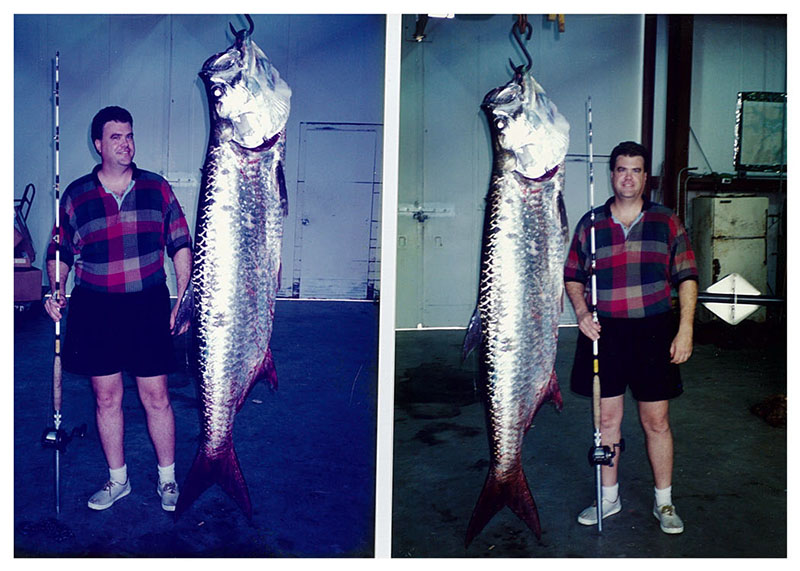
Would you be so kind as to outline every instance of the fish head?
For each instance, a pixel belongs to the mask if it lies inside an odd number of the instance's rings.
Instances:
[[[530,73],[520,74],[508,83],[489,92],[484,99],[482,107],[488,118],[496,152],[506,169],[515,171],[528,178],[537,179],[555,171],[565,158],[569,142],[569,124]]]
[[[199,74],[205,85],[217,134],[223,140],[232,140],[244,148],[257,148],[283,130],[289,116],[291,90],[266,55],[252,39],[248,31],[237,32],[235,42],[225,51],[214,55],[205,62]]]

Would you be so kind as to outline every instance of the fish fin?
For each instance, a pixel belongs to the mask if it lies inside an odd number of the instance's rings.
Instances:
[[[531,529],[538,539],[541,539],[541,530],[537,508],[521,466],[511,476],[502,481],[498,480],[493,472],[489,473],[468,525],[465,542],[467,548],[474,538],[503,507],[507,506]]]
[[[277,390],[278,383],[277,376],[272,355],[271,348],[268,347],[264,358],[255,370],[251,380],[246,386],[242,392],[235,406],[235,411],[238,413],[243,406],[250,392],[257,382],[261,380],[265,381],[271,390]]]
[[[276,390],[278,387],[278,380],[273,358],[271,348],[268,348],[263,362],[257,375],[257,380],[264,380],[271,389]]]
[[[478,307],[476,307],[470,319],[469,323],[463,344],[462,355],[462,361],[466,359],[473,350],[480,345],[482,338],[481,319]]]
[[[193,290],[191,282],[187,287],[182,297],[179,301],[179,306],[176,315],[174,325],[171,332],[174,334],[182,329],[184,325],[191,323],[194,315],[194,305]]]
[[[281,206],[284,217],[288,216],[288,194],[285,181],[285,177],[283,169],[283,162],[278,160],[276,168],[276,176],[278,184]]]
[[[243,511],[248,520],[252,520],[252,507],[247,486],[234,450],[232,446],[225,454],[213,459],[207,456],[203,451],[199,452],[181,489],[175,511],[176,519],[189,508],[196,499],[213,484],[219,484],[226,493],[233,498]]]
[[[268,387],[274,390],[278,390],[278,374],[275,370],[275,361],[272,360],[272,349],[268,347],[267,350],[267,354],[264,358],[264,363],[261,368],[261,373],[258,378],[262,379],[266,382]]]
[[[559,191],[557,200],[563,243],[568,245],[569,241],[569,227],[568,220],[567,211],[563,197],[563,194]]]
[[[531,428],[534,418],[543,404],[549,400],[552,401],[557,411],[561,411],[563,407],[563,400],[554,367],[549,380],[543,388],[541,398],[538,398],[536,405],[533,409],[525,425],[525,434]]]
[[[548,382],[547,389],[549,396],[553,403],[557,411],[561,411],[563,407],[563,400],[557,378],[557,375],[554,367],[549,381]]]

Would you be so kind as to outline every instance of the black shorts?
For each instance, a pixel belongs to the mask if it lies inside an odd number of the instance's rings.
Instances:
[[[678,365],[670,363],[670,347],[677,330],[675,320],[670,312],[659,315],[637,319],[599,318],[602,329],[598,347],[599,376],[601,384],[601,396],[605,398],[623,395],[629,386],[636,401],[657,401],[666,400],[679,396],[683,391]],[[571,379],[571,389],[580,395],[591,396],[594,373],[592,340],[579,332]]]
[[[176,363],[172,338],[169,326],[169,317],[171,308],[168,287],[164,284],[137,293],[104,293],[77,286],[73,289],[69,303],[62,358],[63,370],[82,375],[99,376],[125,371],[137,376],[144,377],[166,374],[174,371]]]

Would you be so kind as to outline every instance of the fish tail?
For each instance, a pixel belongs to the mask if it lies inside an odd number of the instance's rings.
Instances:
[[[181,489],[175,512],[176,519],[191,506],[198,497],[213,484],[219,484],[226,493],[233,498],[243,511],[248,519],[252,521],[252,508],[247,486],[243,476],[235,451],[231,446],[225,454],[211,458],[202,449],[198,454]]]
[[[469,323],[463,344],[462,353],[462,362],[465,361],[469,354],[480,345],[482,338],[482,329],[480,313],[478,308],[476,307],[470,319]]]
[[[474,538],[503,507],[508,506],[536,535],[537,539],[541,539],[541,530],[537,508],[521,466],[508,477],[502,480],[498,479],[493,471],[489,473],[468,525],[465,541],[466,548]]]

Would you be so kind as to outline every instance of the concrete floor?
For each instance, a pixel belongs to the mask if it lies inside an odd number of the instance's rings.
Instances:
[[[549,405],[539,412],[525,442],[524,463],[542,522],[541,542],[507,508],[500,512],[465,550],[463,545],[466,526],[487,471],[488,450],[482,405],[475,399],[475,357],[460,364],[461,331],[418,331],[397,333],[393,505],[393,557],[785,557],[787,553],[786,428],[772,426],[751,412],[750,407],[786,390],[786,339],[783,329],[746,322],[736,327],[700,327],[693,357],[682,369],[686,392],[671,405],[676,452],[674,500],[687,528],[678,536],[663,535],[651,513],[652,479],[633,402],[628,399],[624,427],[627,446],[620,472],[623,512],[605,521],[603,534],[575,522],[576,514],[594,499],[594,474],[585,457],[593,439],[588,400],[569,392],[568,381],[577,330],[561,329],[557,370],[562,383],[564,410],[559,414]],[[369,557],[374,555],[374,470],[377,328],[376,304],[278,301],[273,347],[279,378],[278,392],[257,384],[237,418],[235,443],[255,508],[251,524],[219,487],[210,488],[179,521],[161,510],[156,492],[155,458],[132,380],[126,377],[126,443],[133,493],[105,512],[88,510],[86,500],[105,480],[107,471],[94,426],[94,405],[87,379],[64,373],[64,429],[87,424],[87,435],[73,439],[62,458],[61,515],[54,514],[53,453],[40,447],[42,431],[52,424],[52,323],[36,308],[16,315],[14,346],[14,544],[16,557]],[[169,377],[177,424],[178,480],[184,478],[199,443],[199,407],[195,382],[183,371]],[[175,350],[186,355],[181,341]]]
[[[669,536],[661,532],[652,513],[652,478],[634,400],[627,396],[623,432],[627,447],[620,464],[620,490],[624,510],[604,522],[603,532],[578,524],[575,516],[594,499],[594,471],[587,459],[593,432],[589,400],[569,391],[569,378],[577,333],[575,328],[561,328],[557,366],[565,404],[561,414],[548,404],[540,410],[525,441],[523,459],[530,487],[537,503],[543,532],[540,542],[509,509],[503,509],[465,550],[465,529],[488,469],[488,445],[482,405],[475,400],[475,356],[460,364],[463,331],[428,331],[398,332],[396,346],[396,417],[394,443],[395,462],[393,500],[393,557],[787,557],[787,428],[772,426],[751,412],[751,407],[775,394],[786,394],[786,337],[781,328],[744,322],[734,328],[720,323],[698,328],[694,355],[681,369],[686,392],[671,404],[671,417],[676,449],[673,500],[686,525],[684,534]]]
[[[366,303],[279,301],[277,305],[272,347],[278,375],[279,389],[274,393],[263,383],[256,385],[236,419],[234,441],[253,504],[254,519],[250,524],[236,504],[217,485],[206,491],[178,521],[161,509],[156,490],[156,462],[133,379],[125,376],[126,456],[133,492],[106,511],[96,512],[86,507],[87,498],[103,485],[109,475],[95,429],[94,404],[88,379],[64,372],[63,426],[68,432],[85,423],[87,434],[71,441],[61,461],[61,514],[55,516],[54,453],[41,447],[43,429],[52,425],[53,325],[38,306],[16,315],[14,326],[14,543],[15,557],[372,557],[374,553],[374,515],[377,352],[377,305]],[[181,483],[198,448],[200,425],[197,383],[183,371],[170,376],[170,389],[176,418],[177,476]],[[186,344],[179,340],[175,350],[184,358]]]

